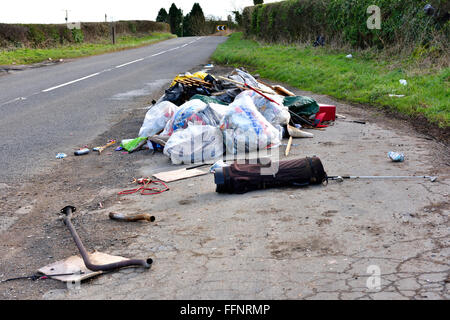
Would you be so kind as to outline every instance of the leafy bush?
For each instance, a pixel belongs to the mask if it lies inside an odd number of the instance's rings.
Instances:
[[[28,30],[28,37],[33,44],[34,46],[38,46],[43,43],[46,39],[46,38],[42,30],[37,27],[33,25],[31,25]]]
[[[81,29],[72,29],[72,36],[75,43],[82,43],[84,40],[84,35]]]
[[[427,46],[437,37],[444,40],[440,42],[443,50],[448,47],[450,26],[446,19],[426,15],[423,8],[430,0],[289,0],[280,2],[259,5],[245,8],[243,12],[243,24],[246,36],[255,37],[267,41],[307,42],[320,35],[324,36],[327,42],[345,43],[355,47],[363,48],[372,47],[383,48],[390,45],[401,45],[415,43]],[[381,30],[367,28],[367,21],[370,15],[366,11],[370,5],[377,5],[381,10]],[[445,1],[435,0],[434,8],[444,8],[436,12],[446,12],[444,6]]]
[[[30,47],[39,48],[49,48],[68,43],[101,42],[110,38],[110,23],[101,22],[103,23],[81,23],[81,30],[71,30],[67,28],[66,24],[4,24],[0,23],[0,48]],[[135,34],[141,36],[145,36],[155,32],[164,33],[169,32],[170,28],[167,23],[148,21],[119,21],[115,23],[116,25],[116,31],[118,35],[123,34]]]

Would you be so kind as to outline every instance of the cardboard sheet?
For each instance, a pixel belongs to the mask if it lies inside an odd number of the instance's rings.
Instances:
[[[95,272],[88,269],[86,267],[83,260],[80,256],[72,256],[66,259],[58,261],[43,267],[37,271],[45,275],[60,274],[74,273],[79,272],[84,272],[81,274],[69,275],[65,276],[61,276],[51,277],[54,279],[65,282],[80,282],[83,280],[99,275],[103,273],[103,271],[97,271]],[[95,264],[107,264],[124,260],[128,260],[126,258],[118,256],[114,256],[107,254],[99,252],[93,252],[95,253],[89,254],[91,262]]]
[[[176,170],[158,173],[153,175],[155,178],[163,181],[167,183],[175,181],[189,178],[208,174],[209,172],[204,170],[194,169],[187,170],[185,168],[177,170]]]

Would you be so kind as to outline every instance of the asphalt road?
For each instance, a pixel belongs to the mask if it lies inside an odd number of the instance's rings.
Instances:
[[[9,183],[19,178],[25,178],[42,169],[51,167],[51,163],[56,161],[55,157],[60,151],[73,156],[73,151],[107,130],[111,125],[111,121],[136,103],[136,98],[147,98],[153,92],[163,87],[178,74],[205,64],[219,43],[224,41],[225,37],[189,37],[173,39],[145,47],[85,58],[52,66],[26,70],[0,77],[0,182]],[[116,137],[120,139],[132,137]]]

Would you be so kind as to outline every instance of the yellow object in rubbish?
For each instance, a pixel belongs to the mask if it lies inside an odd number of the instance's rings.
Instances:
[[[196,78],[202,80],[204,80],[208,75],[207,73],[199,71],[193,74],[188,73],[179,75],[176,77],[174,79],[171,85],[171,87],[175,85],[177,83],[176,80],[180,80],[192,78]]]

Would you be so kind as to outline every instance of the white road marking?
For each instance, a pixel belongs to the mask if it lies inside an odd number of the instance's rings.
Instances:
[[[157,53],[150,56],[148,57],[152,57],[160,55],[165,53],[168,51],[164,51]]]
[[[41,91],[44,92],[48,92],[56,89],[59,88],[75,83],[92,77],[96,76],[100,74],[100,72],[99,72],[92,74],[69,82],[56,86],[55,86]]]
[[[26,100],[28,98],[24,97],[19,97],[14,99],[13,99],[5,102],[1,104],[0,105],[1,106],[12,103],[16,101]]]
[[[154,57],[165,53],[183,48],[190,44],[191,44],[198,40],[202,39],[202,37],[195,39],[192,41],[181,46],[175,47],[171,49],[160,52],[147,57],[138,59],[116,66],[115,69],[117,69],[143,60],[150,57]],[[47,92],[78,82],[98,75],[102,73],[108,72],[112,70],[111,67],[110,69],[106,69],[102,71],[83,77],[66,83],[46,89],[41,91],[42,92]],[[0,105],[0,106],[22,99],[20,98],[16,98],[16,99],[6,102],[5,103]]]
[[[129,65],[133,63],[134,63],[144,60],[144,58],[142,58],[126,63],[123,64],[115,67],[116,68],[120,68],[124,66]]]

